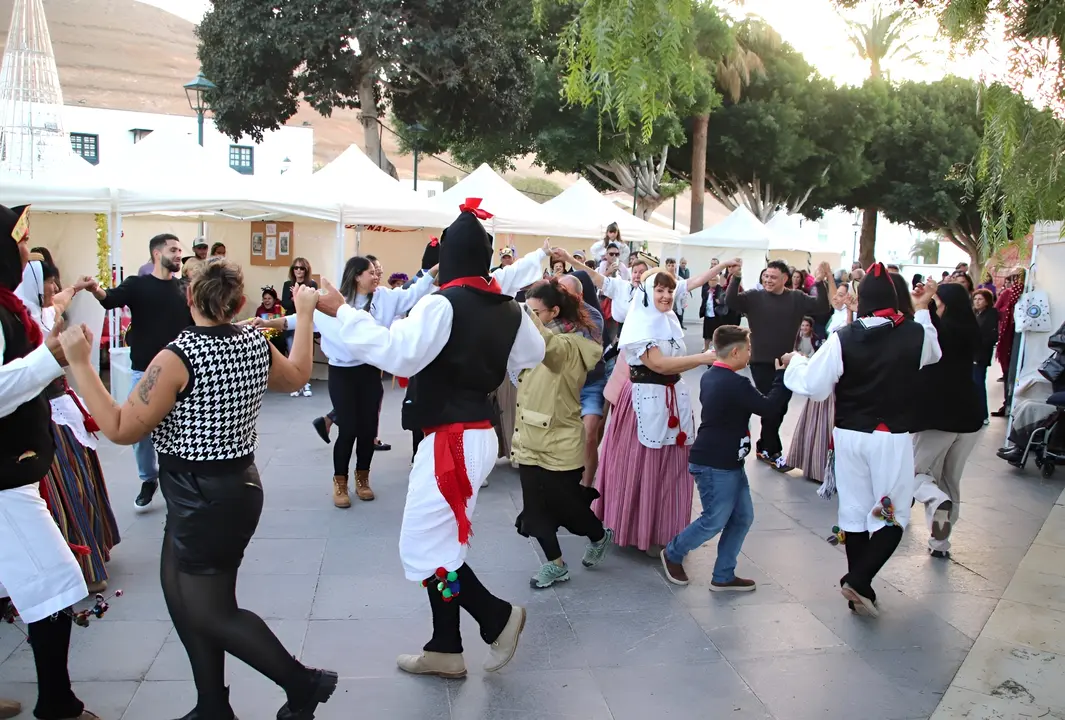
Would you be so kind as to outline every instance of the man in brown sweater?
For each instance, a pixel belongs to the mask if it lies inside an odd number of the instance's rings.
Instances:
[[[776,374],[775,360],[794,349],[795,340],[804,316],[830,312],[829,299],[836,289],[830,265],[824,261],[816,270],[817,283],[809,295],[801,289],[786,289],[790,269],[781,261],[771,261],[761,275],[762,288],[741,292],[742,259],[735,259],[729,269],[731,279],[726,295],[726,303],[730,310],[739,312],[746,316],[751,330],[751,344],[752,350],[750,368],[755,385],[762,394],[769,394]],[[756,446],[757,457],[783,472],[791,470],[783,457],[779,431],[792,394],[788,390],[780,414],[764,415],[761,420],[761,434]]]

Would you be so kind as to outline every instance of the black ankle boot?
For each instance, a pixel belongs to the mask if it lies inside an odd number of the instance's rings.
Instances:
[[[307,668],[308,675],[306,683],[303,687],[297,690],[286,689],[288,700],[277,713],[276,720],[313,720],[317,706],[328,701],[336,688],[338,680],[337,672]]]
[[[195,708],[178,720],[237,720],[235,715],[229,703],[229,689],[227,686],[220,697],[200,696]]]

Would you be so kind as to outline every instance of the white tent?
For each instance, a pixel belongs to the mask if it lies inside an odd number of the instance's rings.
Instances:
[[[68,158],[58,159],[48,172],[35,174],[32,178],[14,174],[0,173],[0,203],[7,206],[32,204],[37,211],[54,212],[85,212],[89,213],[108,212],[111,207],[111,192],[99,169],[71,152]]]
[[[484,224],[494,233],[564,237],[593,237],[590,229],[581,227],[569,217],[531,199],[516,189],[486,164],[482,165],[434,200],[437,205],[450,213],[453,219],[458,213],[459,206],[469,198],[482,198],[481,207],[494,216]]]
[[[764,225],[775,234],[770,238],[769,250],[775,250],[794,251],[812,253],[819,250],[816,243],[803,233],[801,225],[802,217],[781,212],[776,214]]]
[[[632,247],[634,242],[675,242],[680,237],[680,233],[670,229],[657,226],[627,212],[602,195],[585,178],[581,178],[558,196],[546,202],[544,206],[570,219],[570,221],[592,229],[591,238],[602,239],[609,224],[617,223],[623,240]]]
[[[679,243],[684,246],[700,246],[705,247],[767,250],[775,243],[780,243],[776,233],[758,220],[747,208],[741,205],[724,220],[717,224],[696,233],[680,238]]]
[[[302,186],[313,195],[330,198],[343,207],[343,219],[347,224],[418,228],[423,227],[440,228],[448,226],[457,214],[457,209],[449,212],[423,196],[403,186],[400,182],[383,171],[355,145],[351,145],[339,156],[308,179],[287,179],[283,184],[287,188]]]

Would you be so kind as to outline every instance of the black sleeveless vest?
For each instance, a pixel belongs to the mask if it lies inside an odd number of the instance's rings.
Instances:
[[[43,390],[38,396],[22,404],[10,414],[0,419],[0,490],[12,489],[38,482],[46,475],[52,463],[55,449],[51,428],[51,407]],[[32,349],[26,337],[25,329],[19,319],[8,310],[0,307],[0,318],[5,344],[3,359],[5,365],[30,353]]]
[[[453,317],[450,338],[439,355],[423,370],[410,379],[402,411],[402,426],[408,430],[420,430],[445,424],[496,420],[496,412],[489,397],[501,384],[506,376],[507,362],[521,323],[521,308],[511,297],[463,287],[451,287],[438,292],[452,305]]]
[[[835,388],[835,427],[869,433],[883,423],[893,433],[911,433],[919,396],[919,369],[924,339],[924,329],[918,322],[907,319],[898,326],[882,325],[866,329],[858,320],[839,330],[838,335],[842,353],[844,371]]]

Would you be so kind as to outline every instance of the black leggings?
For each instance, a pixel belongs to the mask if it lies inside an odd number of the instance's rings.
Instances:
[[[478,624],[481,638],[487,645],[495,642],[506,626],[512,611],[511,604],[493,595],[480,581],[468,565],[464,564],[457,571],[460,592],[455,601],[445,602],[437,587],[438,580],[435,576],[427,579],[427,587],[433,618],[433,636],[423,649],[428,652],[447,653],[463,653],[460,629],[460,608],[465,609]]]
[[[64,611],[54,616],[29,624],[28,633],[36,667],[38,690],[38,700],[33,715],[43,720],[60,720],[79,717],[85,708],[72,691],[68,670],[68,654],[72,625],[71,616]]]
[[[903,529],[898,526],[886,526],[873,533],[863,532],[846,532],[845,547],[848,564],[848,573],[840,581],[841,585],[847,583],[860,594],[874,601],[876,597],[870,583],[890,558],[902,539]]]
[[[334,475],[346,477],[349,473],[351,456],[354,448],[356,459],[356,471],[369,471],[374,454],[383,392],[380,370],[366,364],[352,367],[329,366],[328,387],[334,410],[338,434],[333,450]]]
[[[161,581],[164,597],[175,628],[188,655],[198,694],[197,706],[205,713],[225,710],[228,706],[228,697],[225,686],[225,656],[227,652],[255,669],[285,690],[291,707],[299,707],[305,704],[311,692],[311,673],[289,653],[261,618],[252,612],[238,607],[235,593],[237,574],[236,568],[198,576],[179,571],[177,554],[171,533],[165,531],[161,556]]]

